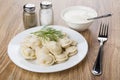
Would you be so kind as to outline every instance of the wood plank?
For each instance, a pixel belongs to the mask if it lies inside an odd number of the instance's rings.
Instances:
[[[94,22],[89,28],[89,30],[82,32],[80,32],[85,38],[87,41],[89,45],[89,48],[88,53],[84,60],[80,63],[72,68],[59,72],[51,73],[47,74],[41,73],[36,73],[25,70],[22,69],[15,65],[10,59],[7,54],[7,47],[9,42],[15,35],[24,30],[23,22],[22,19],[23,5],[27,3],[33,3],[37,6],[36,11],[39,18],[39,2],[42,0],[0,0],[0,80],[119,80],[120,78],[120,53],[120,35],[119,37],[120,31],[120,0],[73,0],[52,0],[54,13],[54,18],[55,25],[62,25],[68,27],[61,18],[60,15],[61,11],[65,8],[72,6],[81,5],[88,6],[94,8],[98,13],[98,15],[109,13],[113,13],[113,16],[109,18],[104,19],[96,20]],[[104,47],[103,66],[103,74],[100,76],[94,76],[91,74],[91,70],[98,53],[99,44],[97,40],[97,35],[99,30],[99,26],[101,22],[106,23],[110,22],[109,23],[110,27],[109,28],[109,38]],[[39,26],[39,22],[38,20],[38,24]]]

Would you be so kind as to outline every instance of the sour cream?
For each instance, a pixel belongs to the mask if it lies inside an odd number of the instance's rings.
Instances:
[[[85,7],[77,7],[79,8],[72,9],[72,8],[66,11],[63,16],[66,21],[74,23],[87,23],[91,21],[92,20],[86,20],[89,18],[96,17],[97,15],[97,13],[93,10],[91,8]]]

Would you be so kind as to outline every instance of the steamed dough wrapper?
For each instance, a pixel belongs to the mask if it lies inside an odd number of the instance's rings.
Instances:
[[[67,56],[66,52],[61,53],[63,54],[55,55],[56,61],[57,63],[66,62],[64,61],[68,60],[69,57]]]
[[[24,58],[26,59],[30,59],[31,60],[36,59],[35,51],[32,49],[28,47],[22,45],[21,50],[21,52]]]
[[[58,43],[54,41],[50,41],[46,43],[46,46],[50,52],[54,55],[57,55],[62,53],[62,49],[59,43]]]
[[[71,46],[67,48],[66,49],[66,53],[69,55],[67,56],[72,56],[76,54],[77,54],[78,51],[76,46]]]
[[[72,42],[72,40],[67,37],[65,37],[61,39],[60,38],[59,42],[63,48],[66,48],[70,46]]]
[[[36,58],[36,63],[42,65],[46,66],[53,65],[55,63],[55,59],[53,55],[49,53],[48,49],[46,47],[42,47],[42,48],[37,47],[36,50],[37,60]]]

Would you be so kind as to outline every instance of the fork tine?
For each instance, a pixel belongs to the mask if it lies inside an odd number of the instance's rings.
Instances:
[[[103,24],[102,28],[102,32],[101,36],[104,36],[105,32],[105,24]]]
[[[105,30],[104,32],[105,24],[101,23],[100,30],[100,35],[98,36],[104,36]]]
[[[108,35],[108,26],[110,25],[105,25],[104,32],[104,37],[107,37]]]
[[[107,32],[107,26],[108,25],[104,24],[104,32],[103,36],[106,36]]]
[[[100,25],[99,34],[98,36],[100,36],[102,32],[102,24],[103,26],[102,22]]]
[[[108,37],[108,31],[109,25],[110,24],[106,25],[106,37]]]
[[[107,34],[107,25],[105,23],[104,31],[104,35],[106,38]]]

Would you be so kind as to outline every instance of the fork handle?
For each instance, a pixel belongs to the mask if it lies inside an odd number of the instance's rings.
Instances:
[[[103,49],[103,45],[100,45],[98,53],[98,55],[94,64],[92,71],[93,75],[101,75],[102,73],[102,61]]]

